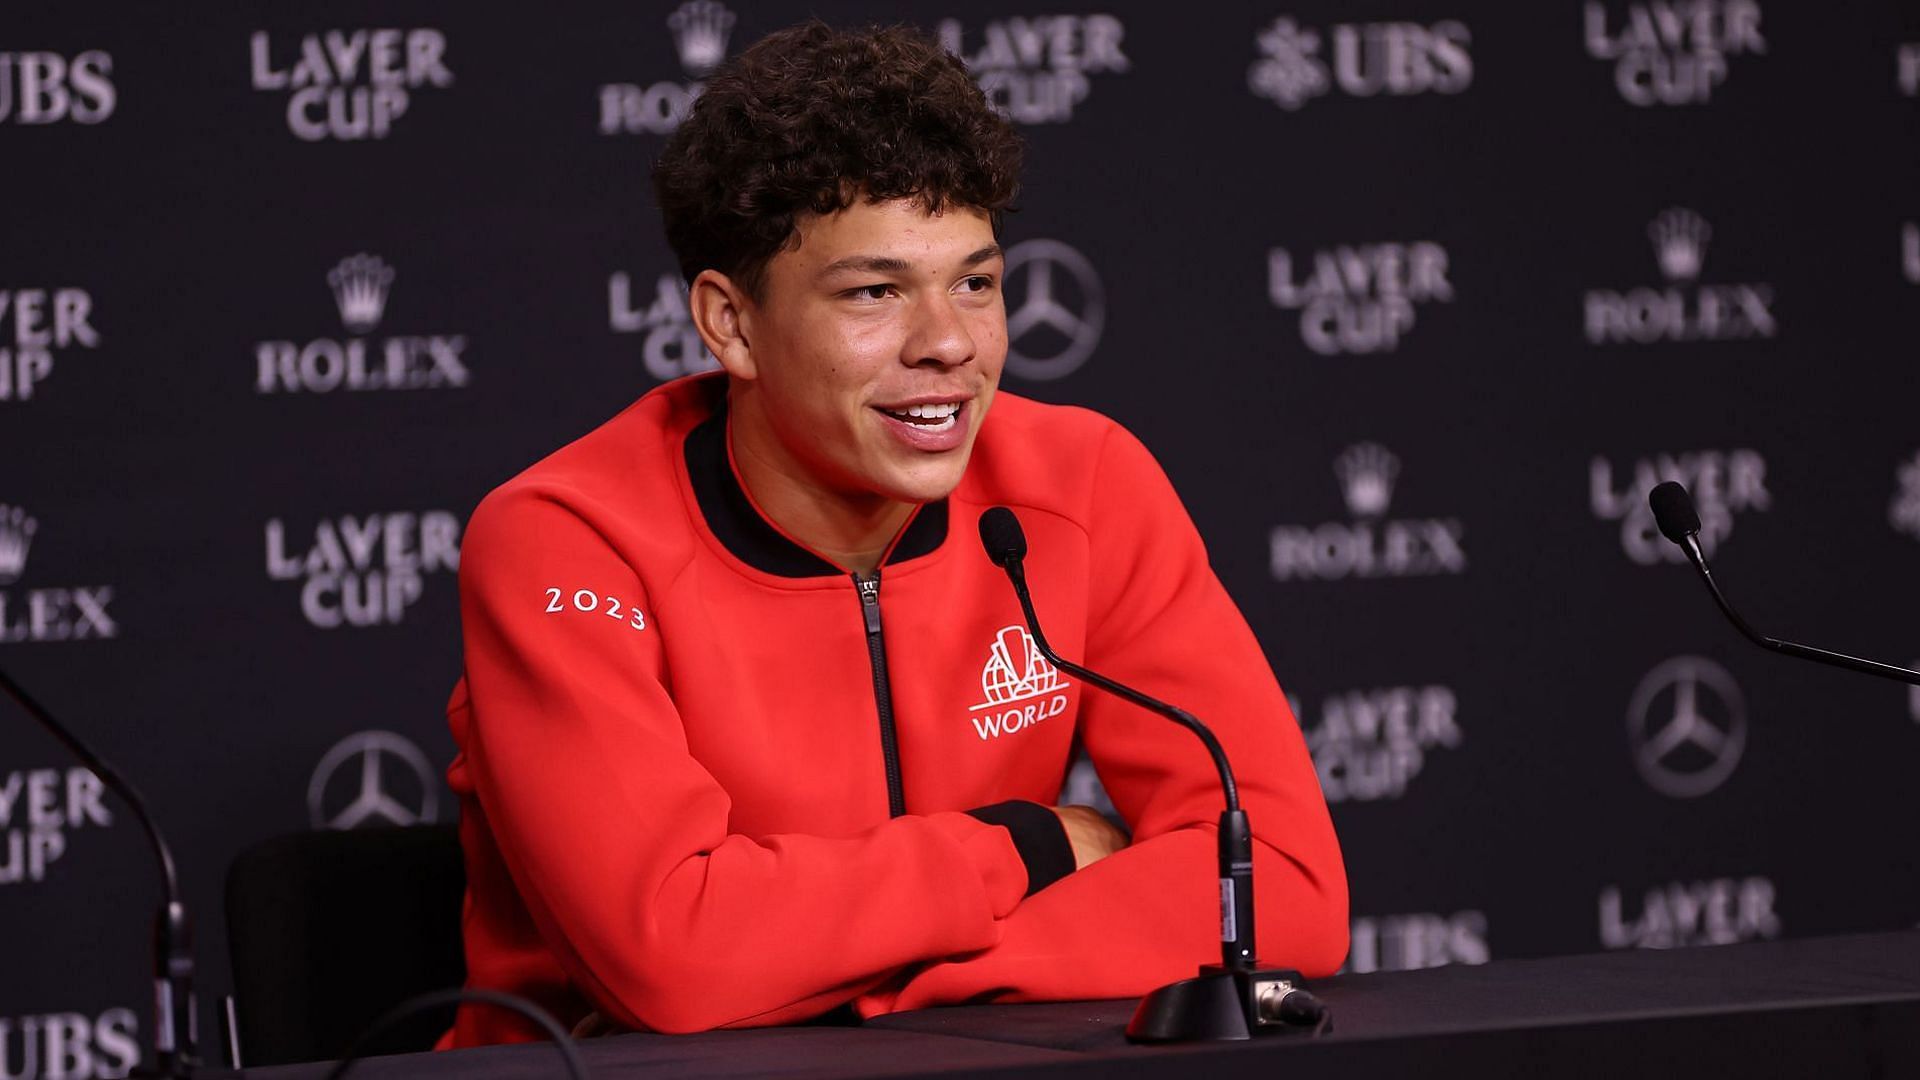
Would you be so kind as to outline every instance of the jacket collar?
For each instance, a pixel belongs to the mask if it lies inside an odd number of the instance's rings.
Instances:
[[[846,574],[845,570],[787,537],[761,516],[740,484],[728,457],[726,411],[724,404],[687,434],[684,446],[685,461],[697,504],[711,531],[730,552],[756,570],[782,577],[799,578]],[[894,542],[882,566],[889,566],[933,552],[947,538],[949,512],[946,499],[922,505]]]

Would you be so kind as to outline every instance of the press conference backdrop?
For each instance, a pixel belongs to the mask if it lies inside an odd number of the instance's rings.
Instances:
[[[936,31],[1026,134],[1032,165],[1007,229],[1008,390],[1102,409],[1135,430],[1166,465],[1295,705],[1350,860],[1354,971],[1911,926],[1920,918],[1912,776],[1920,759],[1920,701],[1901,687],[1766,656],[1738,642],[1649,520],[1643,496],[1661,478],[1689,484],[1724,581],[1764,629],[1906,661],[1920,655],[1920,435],[1912,386],[1920,287],[1920,17],[1912,6],[1705,0],[1515,4],[1478,0],[1205,5],[570,3],[517,6],[422,3],[7,5],[0,31],[0,662],[128,769],[174,837],[200,924],[205,991],[227,988],[219,882],[236,850],[283,831],[453,819],[443,702],[460,669],[455,574],[464,519],[483,493],[664,380],[707,367],[650,197],[647,167],[718,60],[813,11],[837,21],[911,20]],[[16,709],[0,713],[0,1077],[119,1075],[150,1025],[144,942],[156,887],[136,823]],[[809,717],[828,736],[867,737],[868,718]]]

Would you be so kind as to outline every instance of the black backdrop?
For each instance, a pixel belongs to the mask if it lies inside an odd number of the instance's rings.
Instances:
[[[814,10],[834,20],[912,19],[942,32],[1025,130],[1032,157],[1021,211],[1010,219],[1011,391],[1103,409],[1137,431],[1168,467],[1297,707],[1323,772],[1353,878],[1356,970],[1913,925],[1920,917],[1910,774],[1920,748],[1920,703],[1901,688],[1766,657],[1740,644],[1650,530],[1643,493],[1669,475],[1696,486],[1722,577],[1762,627],[1902,659],[1920,654],[1910,615],[1920,576],[1920,447],[1908,375],[1920,305],[1920,19],[1911,7],[1713,0],[1516,4],[1487,0],[1064,7],[914,4],[566,3],[509,9],[437,2],[68,6],[0,13],[0,664],[127,766],[174,835],[201,927],[206,990],[227,986],[218,885],[230,856],[258,838],[315,826],[451,817],[442,704],[460,666],[452,561],[460,523],[485,491],[669,376],[699,368],[644,175],[665,131],[715,57]],[[143,964],[152,875],[135,824],[10,706],[0,709],[0,1075],[117,1075],[149,1023]]]

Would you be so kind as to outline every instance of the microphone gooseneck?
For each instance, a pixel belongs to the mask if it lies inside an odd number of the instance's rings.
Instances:
[[[1219,818],[1217,851],[1222,964],[1201,966],[1198,976],[1161,987],[1143,998],[1126,1028],[1126,1038],[1139,1042],[1175,1042],[1246,1039],[1257,1033],[1298,1030],[1310,1025],[1317,1036],[1331,1025],[1331,1012],[1308,991],[1296,970],[1261,968],[1255,946],[1252,831],[1247,814],[1241,809],[1236,781],[1223,748],[1209,728],[1191,714],[1060,657],[1045,639],[1024,575],[1025,535],[1015,514],[1006,507],[992,507],[979,518],[980,535],[988,557],[1005,572],[1015,592],[1036,650],[1056,667],[1122,699],[1167,718],[1193,732],[1206,747],[1220,780],[1226,806]]]
[[[1222,961],[1227,968],[1249,972],[1257,964],[1252,897],[1252,832],[1245,812],[1241,809],[1236,781],[1224,750],[1211,730],[1195,716],[1059,656],[1047,641],[1039,621],[1024,574],[1025,535],[1013,511],[1004,507],[994,507],[981,516],[979,528],[988,557],[1005,571],[1020,603],[1028,629],[1039,652],[1058,668],[1127,701],[1174,721],[1195,734],[1204,744],[1218,773],[1226,804],[1220,820],[1219,842]]]
[[[181,897],[174,857],[144,799],[128,780],[65,727],[5,672],[0,670],[0,688],[130,807],[142,826],[159,865],[164,896],[155,917],[154,942],[155,1015],[153,1034],[154,1076],[191,1077],[196,1065],[194,998],[192,988],[194,972],[190,921]]]
[[[1025,578],[1023,562],[1027,547],[1023,530],[1014,512],[1005,507],[996,506],[982,514],[979,526],[983,544],[990,559],[1007,573],[1023,611],[1026,624],[1040,653],[1057,667],[1145,709],[1165,716],[1191,731],[1204,743],[1220,778],[1227,810],[1237,813],[1240,809],[1237,784],[1225,752],[1210,729],[1191,713],[1128,687],[1059,656],[1048,643],[1041,628]]]
[[[1661,534],[1682,549],[1704,583],[1716,605],[1742,636],[1769,651],[1920,686],[1920,672],[1770,637],[1759,633],[1734,609],[1711,572],[1698,541],[1701,523],[1689,493],[1679,482],[1667,481],[1656,486],[1649,494],[1649,503]]]

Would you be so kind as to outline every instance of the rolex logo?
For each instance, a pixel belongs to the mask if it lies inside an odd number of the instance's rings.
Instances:
[[[668,17],[667,24],[674,38],[680,61],[690,76],[701,77],[711,72],[725,57],[728,38],[736,17],[723,5],[715,0],[687,0]]]
[[[1334,469],[1342,485],[1344,498],[1350,512],[1359,517],[1377,517],[1388,509],[1400,464],[1394,455],[1379,444],[1369,442],[1352,445],[1335,460]]]
[[[32,538],[37,528],[36,520],[27,516],[23,509],[0,504],[0,585],[10,584],[18,580],[24,571]]]
[[[1663,212],[1650,223],[1648,231],[1660,269],[1670,281],[1690,281],[1698,277],[1703,265],[1711,228],[1703,217],[1693,211],[1675,207]]]
[[[396,273],[377,256],[361,253],[343,259],[327,276],[343,323],[349,333],[362,334],[375,328],[383,316],[388,292]]]

